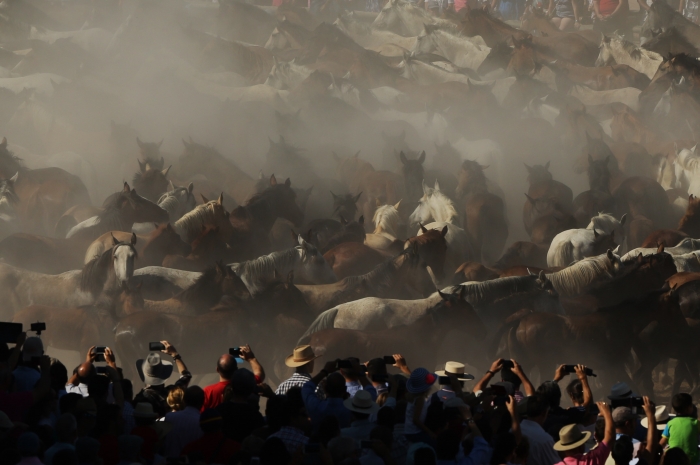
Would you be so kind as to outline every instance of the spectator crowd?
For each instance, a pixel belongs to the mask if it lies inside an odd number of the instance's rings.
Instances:
[[[161,341],[163,350],[148,353],[134,363],[142,388],[137,391],[116,364],[116,356],[110,348],[89,348],[85,361],[70,373],[62,363],[45,355],[41,338],[21,335],[13,349],[0,344],[0,465],[156,465],[170,463],[242,465],[254,464],[391,465],[587,464],[693,465],[699,462],[697,410],[689,393],[673,394],[672,410],[636,394],[624,381],[612,386],[606,402],[595,402],[588,380],[593,371],[581,365],[558,367],[552,379],[535,388],[516,360],[498,360],[478,379],[465,372],[465,363],[447,361],[443,370],[434,372],[422,367],[409,368],[410,361],[397,354],[364,361],[353,358],[329,361],[321,366],[311,346],[295,347],[284,363],[295,372],[274,390],[266,382],[266,372],[249,345],[210,361],[220,380],[203,388],[193,384],[185,356],[167,341]]]

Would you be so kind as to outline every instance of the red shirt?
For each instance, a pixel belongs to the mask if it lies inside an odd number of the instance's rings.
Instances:
[[[221,431],[205,434],[201,438],[186,445],[182,451],[181,455],[185,456],[195,452],[202,454],[202,457],[207,464],[213,463],[224,464],[228,463],[232,456],[240,450],[240,444],[233,440],[226,438]]]
[[[201,412],[204,412],[206,409],[215,408],[220,405],[223,401],[223,397],[224,391],[230,382],[228,381],[221,381],[215,384],[207,386],[203,389],[205,397]]]

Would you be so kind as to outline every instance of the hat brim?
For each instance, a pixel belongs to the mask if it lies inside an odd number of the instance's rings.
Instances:
[[[559,441],[554,444],[553,448],[557,451],[566,451],[574,449],[584,444],[589,440],[591,436],[591,432],[587,431],[583,431],[583,438],[573,443],[564,445]]]
[[[429,384],[425,384],[419,389],[411,383],[411,378],[408,379],[406,383],[406,388],[409,393],[415,394],[427,391],[430,388],[436,383],[438,379],[438,375],[435,373],[433,373],[434,377],[433,383]]]
[[[372,407],[368,409],[364,409],[356,407],[352,404],[352,398],[348,398],[343,401],[345,408],[351,411],[359,413],[366,414],[370,415],[375,414],[380,410],[380,406],[374,402],[372,403]]]
[[[320,357],[320,355],[316,355],[312,358],[304,361],[294,361],[293,354],[286,357],[285,361],[285,365],[288,367],[294,368],[302,366],[307,364],[316,359]]]
[[[467,373],[460,374],[450,373],[449,374],[455,375],[459,381],[471,381],[475,379],[476,378],[472,375]],[[447,372],[443,370],[440,370],[435,372],[437,376],[448,376]]]
[[[170,362],[161,360],[159,369],[161,372],[158,377],[148,376],[144,373],[143,367],[148,362],[144,359],[140,359],[136,361],[136,367],[139,377],[145,384],[150,385],[155,385],[155,386],[164,384],[169,379],[172,374],[173,370],[173,364]]]
[[[667,425],[670,420],[676,415],[673,415],[669,414],[668,418],[664,419],[665,420],[659,421],[657,419],[656,429],[660,431],[663,431]],[[648,420],[645,416],[640,422],[640,423],[644,428],[648,428]]]

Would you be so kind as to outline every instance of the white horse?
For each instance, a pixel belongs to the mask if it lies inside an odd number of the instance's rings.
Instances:
[[[412,54],[425,54],[434,53],[446,58],[459,67],[477,70],[489,54],[491,49],[488,47],[480,36],[471,37],[457,36],[431,26],[425,26],[423,31],[417,38],[414,46],[412,50]]]
[[[295,88],[311,75],[312,70],[305,66],[295,64],[293,59],[291,62],[278,61],[273,57],[274,63],[269,75],[264,84],[280,90],[291,90]]]
[[[641,48],[619,37],[611,37],[603,36],[601,43],[599,56],[596,62],[596,66],[600,67],[609,65],[614,63],[627,65],[639,72],[647,75],[650,79],[653,78],[659,66],[663,61],[663,57],[658,53]]]
[[[300,234],[298,240],[299,245],[284,251],[280,251],[248,261],[226,265],[243,281],[252,296],[263,290],[266,284],[275,279],[276,275],[286,276],[290,271],[294,272],[295,280],[300,283],[309,284],[328,284],[336,282],[337,278],[331,267],[320,253],[316,247],[305,241]]]
[[[566,267],[579,260],[589,257],[596,256],[616,248],[614,231],[609,234],[599,233],[595,230],[589,229],[571,229],[557,234],[552,241],[547,256],[547,265],[550,267]]]
[[[193,183],[189,183],[188,187],[175,187],[171,180],[169,182],[169,191],[163,194],[157,202],[158,206],[167,211],[169,216],[169,222],[173,224],[180,220],[183,216],[196,208],[197,204],[196,200],[193,194]],[[131,230],[138,234],[147,234],[151,232],[155,229],[155,224],[150,223],[135,223]]]
[[[385,5],[375,19],[372,25],[373,28],[379,30],[389,30],[406,37],[411,37],[418,36],[423,30],[425,25],[435,25],[445,29],[457,32],[458,28],[456,24],[450,21],[434,17],[424,9],[413,6],[410,2],[402,0],[390,0]]]
[[[467,234],[461,227],[457,226],[459,216],[451,199],[441,192],[437,180],[433,189],[423,184],[423,190],[424,194],[416,208],[409,218],[409,230],[417,230],[417,235],[422,235],[425,231],[433,229],[442,229],[447,225],[448,231],[445,237],[447,244],[447,253],[444,268],[445,276],[452,276],[457,268],[465,261],[473,260],[475,255]],[[432,220],[432,222],[424,226],[423,225]]]
[[[626,213],[618,220],[612,215],[600,211],[598,215],[592,218],[586,229],[601,231],[605,234],[615,233],[615,237],[621,244],[625,237],[625,232],[624,225],[626,221]]]
[[[367,234],[365,238],[365,245],[377,250],[387,250],[398,239],[401,220],[398,211],[401,201],[393,205],[378,205],[373,217],[374,230],[371,234]]]
[[[678,256],[688,254],[696,251],[700,251],[700,239],[686,238],[673,247],[665,247],[662,251],[673,256]],[[621,257],[622,261],[624,262],[635,259],[640,253],[644,256],[651,255],[657,253],[658,248],[644,248],[640,247],[632,250]]]
[[[696,196],[700,196],[700,156],[696,153],[697,145],[689,149],[684,149],[677,153],[674,165],[676,181],[680,188],[686,189],[689,194]]]

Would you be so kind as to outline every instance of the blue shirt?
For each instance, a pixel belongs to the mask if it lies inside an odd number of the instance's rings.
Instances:
[[[474,437],[472,450],[468,456],[457,459],[449,460],[438,460],[436,465],[481,465],[490,463],[492,453],[492,449],[482,436]]]
[[[365,440],[369,440],[370,434],[372,430],[377,424],[369,419],[359,420],[353,421],[349,427],[341,429],[341,436],[345,437],[349,437],[359,441]]]
[[[349,427],[352,421],[352,413],[343,405],[343,399],[337,398],[319,399],[316,393],[317,385],[312,381],[307,381],[302,388],[302,397],[306,408],[312,423],[312,429],[315,431],[323,418],[327,416],[335,416],[339,421],[339,427],[344,428]]]

